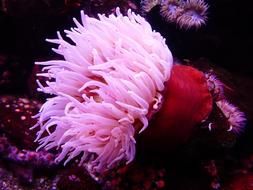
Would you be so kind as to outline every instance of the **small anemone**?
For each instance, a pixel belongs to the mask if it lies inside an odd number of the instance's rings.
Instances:
[[[183,8],[181,6],[182,2],[179,0],[165,0],[167,1],[162,1],[160,11],[161,16],[165,18],[164,19],[168,22],[176,22],[177,18],[183,13]]]
[[[161,0],[141,0],[140,4],[142,12],[142,14],[144,14],[151,11],[152,8],[153,10],[153,8],[161,3]]]
[[[207,14],[208,5],[202,0],[186,0],[182,5],[182,7],[184,11],[178,18],[177,16],[177,22],[181,28],[185,28],[188,29],[192,27],[198,28],[206,22],[207,18],[206,14]]]
[[[227,101],[228,100],[222,99],[224,100],[217,101],[216,104],[222,112],[227,119],[228,121],[229,127],[228,131],[231,131],[235,133],[235,134],[239,134],[244,131],[244,129],[246,121],[245,114],[242,112],[235,106]]]

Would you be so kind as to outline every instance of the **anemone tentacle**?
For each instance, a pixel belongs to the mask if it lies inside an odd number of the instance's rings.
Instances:
[[[157,110],[162,100],[161,93],[164,89],[164,82],[169,79],[173,61],[171,53],[167,46],[163,37],[158,33],[152,30],[150,25],[141,16],[137,15],[129,10],[127,16],[123,16],[117,7],[116,15],[112,14],[108,17],[99,14],[99,19],[91,18],[81,12],[81,24],[74,18],[75,27],[65,31],[66,37],[70,38],[72,43],[66,42],[58,31],[58,39],[46,40],[59,45],[58,48],[52,50],[63,56],[64,60],[54,60],[35,63],[44,66],[44,73],[37,74],[48,79],[44,86],[38,81],[40,91],[54,95],[45,102],[37,116],[40,130],[37,135],[37,140],[40,144],[39,148],[51,149],[56,147],[61,148],[61,152],[56,161],[61,161],[65,160],[65,164],[77,156],[81,156],[80,164],[84,164],[90,173],[101,173],[115,166],[121,162],[130,163],[135,157],[135,141],[134,136],[139,128],[136,127],[137,123],[142,125],[142,132],[148,125],[149,113]]]

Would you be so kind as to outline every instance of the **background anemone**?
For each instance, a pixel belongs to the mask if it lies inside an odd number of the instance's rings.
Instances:
[[[178,0],[165,0],[167,1],[162,1],[160,11],[160,13],[164,19],[168,22],[175,22],[176,20],[183,12],[184,11],[181,5],[182,3],[182,1]]]
[[[151,9],[152,9],[156,6],[160,4],[162,1],[163,0],[141,0],[140,5],[142,13],[142,14],[146,14],[144,13],[151,11]]]
[[[155,0],[157,1],[151,0],[144,0],[146,1],[141,1],[140,5],[143,13],[146,13],[151,11],[155,6],[159,5],[160,7],[160,15],[168,22],[175,23],[181,28],[187,29],[192,28],[198,28],[204,24],[206,24],[205,23],[207,19],[207,14],[208,4],[205,3],[204,0]]]
[[[177,22],[181,28],[185,28],[188,29],[192,27],[198,28],[206,22],[207,18],[206,14],[207,14],[208,5],[202,0],[186,0],[186,1],[182,3],[182,9],[185,11],[178,17],[176,18]]]

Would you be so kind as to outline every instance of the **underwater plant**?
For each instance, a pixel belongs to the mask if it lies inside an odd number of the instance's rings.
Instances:
[[[81,154],[80,165],[84,164],[91,174],[101,173],[116,166],[121,162],[128,163],[134,159],[135,153],[135,134],[144,130],[148,125],[148,121],[152,114],[158,111],[162,100],[161,93],[164,89],[164,82],[169,79],[173,61],[172,55],[163,38],[160,34],[152,30],[150,25],[141,16],[137,15],[129,10],[127,16],[123,16],[117,7],[116,15],[112,14],[108,17],[99,14],[97,19],[89,17],[81,11],[82,25],[74,18],[76,27],[65,31],[67,37],[71,39],[72,43],[67,43],[58,31],[58,39],[48,41],[59,45],[57,49],[52,49],[57,53],[63,56],[64,60],[54,60],[35,63],[44,66],[43,70],[47,72],[36,75],[48,78],[44,87],[38,80],[39,91],[55,96],[48,98],[36,116],[38,122],[33,128],[40,127],[36,140],[40,145],[38,149],[43,147],[47,150],[57,147],[63,149],[55,161],[63,161],[66,157],[65,164]]]

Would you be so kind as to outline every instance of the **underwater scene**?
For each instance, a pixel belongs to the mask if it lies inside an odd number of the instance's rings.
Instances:
[[[252,8],[247,1],[223,0],[0,0],[0,190],[253,190],[253,75],[252,58],[253,32],[251,28],[252,18]]]

